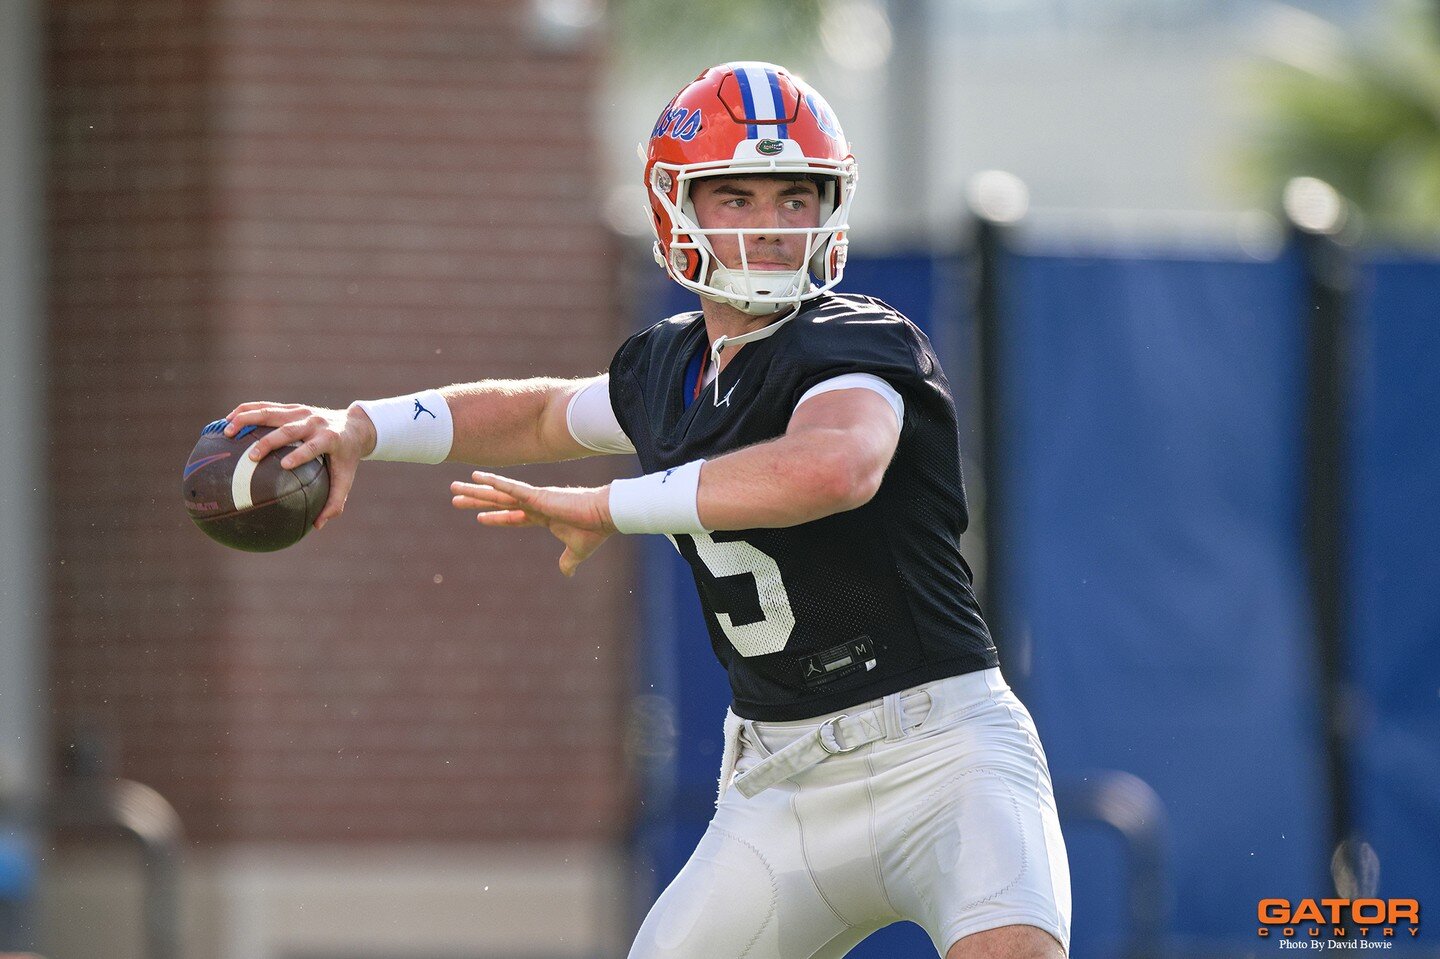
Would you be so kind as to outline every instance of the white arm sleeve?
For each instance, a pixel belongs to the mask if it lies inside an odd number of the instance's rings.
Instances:
[[[583,446],[597,453],[610,454],[635,453],[635,448],[621,427],[611,405],[608,388],[610,378],[606,375],[596,379],[572,395],[566,407],[566,423],[571,436]]]
[[[903,430],[904,416],[904,406],[903,397],[887,382],[874,374],[857,372],[839,375],[814,385],[803,394],[796,405],[796,409],[810,398],[831,391],[857,388],[868,389],[880,395],[889,403],[897,418],[897,426]]]

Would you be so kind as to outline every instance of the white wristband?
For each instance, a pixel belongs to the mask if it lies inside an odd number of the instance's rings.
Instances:
[[[698,513],[697,498],[701,467],[705,460],[700,459],[660,472],[651,473],[637,478],[615,480],[610,484],[609,503],[612,520],[620,533],[698,534],[712,532],[702,525]]]
[[[376,400],[360,400],[352,404],[363,410],[375,425],[376,447],[365,459],[398,462],[438,464],[447,459],[453,443],[453,420],[449,406],[442,394],[432,389],[420,393]]]

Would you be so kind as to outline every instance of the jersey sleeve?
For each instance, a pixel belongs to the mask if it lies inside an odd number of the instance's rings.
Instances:
[[[882,397],[891,407],[897,419],[897,426],[903,429],[904,421],[904,400],[892,386],[880,377],[870,373],[845,373],[820,382],[806,390],[800,397],[796,404],[795,409],[813,397],[829,392],[852,389],[867,389]]]
[[[609,375],[597,378],[572,395],[566,408],[566,423],[571,436],[581,445],[597,453],[606,454],[635,453],[635,447],[621,426],[611,403]]]
[[[894,391],[901,403],[892,405],[902,417],[901,426],[912,402],[929,394],[936,361],[928,340],[910,321],[882,304],[872,303],[834,315],[825,316],[799,332],[792,404],[796,405],[815,390],[829,383],[864,383],[839,378],[859,374],[874,377]]]

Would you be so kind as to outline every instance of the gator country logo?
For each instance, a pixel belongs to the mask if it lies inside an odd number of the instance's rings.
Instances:
[[[1295,902],[1282,898],[1262,898],[1257,902],[1258,938],[1279,937],[1284,948],[1389,948],[1391,939],[1419,936],[1420,905],[1417,899],[1337,898],[1306,898]]]
[[[783,142],[770,138],[760,139],[756,144],[756,152],[764,156],[775,156],[782,152],[784,148]]]

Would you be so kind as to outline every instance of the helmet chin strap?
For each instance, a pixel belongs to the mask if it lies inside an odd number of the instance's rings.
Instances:
[[[720,393],[719,360],[721,352],[728,346],[743,345],[750,342],[767,338],[775,333],[798,314],[801,308],[799,302],[784,315],[762,328],[732,337],[723,335],[717,338],[710,348],[710,365],[716,372],[714,379],[715,386],[713,404],[717,406],[720,404]],[[765,312],[774,312],[772,309]]]
[[[763,316],[784,308],[792,301],[797,303],[810,286],[808,274],[804,269],[792,272],[784,271],[732,270],[717,264],[710,277],[709,285],[723,292],[702,294],[715,301],[724,303],[750,315]],[[768,298],[758,302],[757,297]]]

